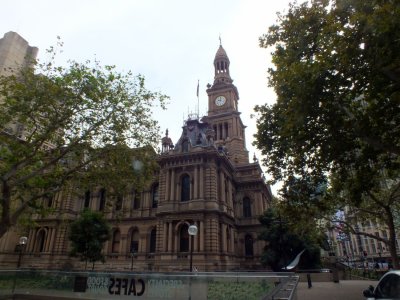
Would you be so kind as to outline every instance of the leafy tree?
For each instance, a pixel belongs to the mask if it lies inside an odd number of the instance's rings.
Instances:
[[[389,232],[388,240],[375,236],[379,240],[386,243],[390,250],[395,268],[399,266],[395,245],[396,231],[394,218],[399,214],[398,205],[400,198],[399,158],[400,148],[400,60],[400,7],[397,1],[376,0],[366,1],[331,0],[317,0],[300,4],[291,4],[287,13],[279,16],[277,24],[270,27],[268,33],[260,38],[261,47],[274,47],[272,57],[275,67],[269,69],[269,84],[276,90],[277,100],[275,104],[255,107],[258,114],[256,144],[265,156],[264,163],[273,177],[273,181],[284,181],[282,193],[297,212],[314,213],[332,212],[336,209],[350,208],[353,217],[349,225],[354,225],[358,219],[378,218]],[[325,183],[327,187],[325,194],[315,198],[315,193]]]
[[[295,224],[288,219],[282,217],[278,211],[273,209],[268,209],[259,219],[261,224],[265,226],[265,228],[258,238],[267,242],[267,244],[261,258],[263,265],[269,265],[275,271],[282,271],[301,251],[306,250],[302,255],[299,264],[299,268],[304,269],[310,269],[320,267],[320,248],[317,239],[312,235],[310,231],[298,233],[295,231],[299,228],[298,224]]]
[[[0,77],[0,238],[12,226],[16,225],[27,212],[44,212],[43,199],[52,197],[64,187],[72,186],[83,194],[85,189],[91,186],[103,185],[110,190],[122,192],[129,184],[140,188],[153,174],[155,165],[153,148],[157,145],[159,137],[159,128],[152,115],[152,109],[156,104],[164,108],[166,96],[146,89],[143,76],[118,72],[114,66],[101,66],[98,61],[81,63],[71,61],[66,68],[54,65],[54,49],[49,49],[53,59],[48,63],[35,62],[33,66],[14,71],[13,75]],[[131,164],[135,161],[141,161],[142,172],[133,172]]]
[[[103,245],[110,237],[111,229],[102,213],[88,210],[84,210],[81,214],[79,218],[72,223],[70,229],[69,238],[71,242],[71,248],[70,256],[80,256],[81,260],[86,262],[85,269],[86,269],[88,261],[92,263],[92,268],[94,268],[94,263],[97,261],[104,261],[104,256],[102,253]]]

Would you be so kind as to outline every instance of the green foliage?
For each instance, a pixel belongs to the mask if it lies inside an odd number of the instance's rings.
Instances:
[[[291,4],[287,15],[279,15],[278,24],[270,27],[269,32],[260,38],[260,46],[273,48],[272,57],[275,67],[268,70],[270,86],[276,90],[277,102],[272,105],[256,106],[258,114],[256,140],[255,144],[265,157],[263,161],[275,182],[283,181],[282,197],[292,211],[314,217],[326,216],[346,207],[350,207],[353,218],[348,224],[377,217],[391,234],[386,242],[395,257],[395,218],[399,216],[400,184],[400,126],[400,52],[400,6],[397,1],[374,0],[370,1],[316,0],[300,4]],[[316,197],[316,191],[325,184],[325,191]]]
[[[271,106],[258,106],[259,118],[256,144],[266,156],[265,162],[276,180],[284,180],[293,175],[310,174],[317,177],[327,171],[339,169],[344,172],[347,166],[365,165],[365,161],[378,162],[384,159],[387,167],[398,167],[398,160],[400,138],[399,119],[399,72],[400,54],[392,49],[400,47],[400,6],[394,1],[336,1],[314,1],[297,6],[292,5],[286,16],[280,16],[278,25],[270,27],[269,32],[260,39],[262,47],[276,46],[272,54],[275,68],[269,69],[270,86],[274,87],[278,98],[277,103]]]
[[[0,290],[5,291],[9,290],[11,291],[14,284],[16,289],[25,289],[29,290],[40,289],[69,290],[69,291],[73,289],[74,277],[68,275],[58,274],[51,274],[52,276],[48,274],[44,274],[33,272],[28,272],[24,271],[13,275],[8,274],[6,275],[0,275]]]
[[[59,191],[67,186],[72,186],[82,194],[90,186],[103,186],[112,192],[112,186],[122,194],[129,185],[139,189],[150,179],[156,167],[153,148],[157,145],[159,138],[159,128],[152,115],[152,108],[159,105],[163,108],[167,97],[157,92],[152,92],[146,89],[143,75],[135,76],[130,72],[124,74],[117,71],[116,66],[102,66],[98,61],[81,63],[71,61],[67,67],[61,67],[54,64],[55,51],[52,47],[49,51],[54,59],[47,63],[34,62],[33,66],[17,70],[8,76],[0,76],[0,167],[0,237],[28,212],[45,213],[47,208],[43,203],[43,198],[51,198]],[[133,160],[140,160],[144,166],[141,172],[133,172],[132,165]]]
[[[82,261],[88,261],[94,264],[97,261],[104,261],[104,256],[102,253],[103,245],[110,237],[111,233],[111,229],[104,216],[99,212],[93,212],[89,210],[86,210],[81,213],[80,217],[71,224],[69,238],[71,242],[71,249],[70,256],[80,256]]]
[[[275,271],[280,271],[292,261],[302,250],[306,250],[302,255],[298,267],[301,269],[312,269],[320,266],[320,250],[316,235],[309,227],[307,231],[299,231],[300,227],[295,218],[295,223],[291,223],[288,219],[284,218],[274,209],[269,208],[259,219],[260,223],[264,225],[264,229],[259,236],[259,239],[264,240],[268,243],[264,250],[261,258],[263,265],[269,265]]]
[[[272,284],[263,281],[261,282],[209,282],[207,286],[207,299],[212,300],[225,300],[254,299],[260,299],[268,293],[272,288]]]

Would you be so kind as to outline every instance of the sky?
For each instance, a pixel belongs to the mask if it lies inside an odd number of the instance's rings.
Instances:
[[[171,97],[166,111],[155,110],[154,116],[159,122],[162,136],[167,128],[174,143],[178,141],[183,123],[188,114],[197,111],[197,85],[199,80],[199,111],[201,116],[207,113],[208,98],[206,92],[206,84],[213,83],[214,75],[213,61],[221,39],[224,48],[230,60],[230,74],[239,92],[239,109],[243,123],[247,126],[246,133],[246,144],[251,161],[254,153],[261,160],[260,152],[252,145],[253,135],[256,131],[255,121],[252,117],[254,105],[273,104],[276,98],[273,89],[268,87],[267,68],[272,67],[270,55],[271,49],[259,48],[259,38],[262,34],[267,33],[268,27],[276,23],[277,17],[276,12],[287,12],[289,0],[205,0],[201,1],[187,0],[57,0],[3,0],[0,12],[0,36],[9,31],[14,31],[21,35],[31,46],[39,47],[39,60],[46,60],[46,49],[56,44],[58,35],[64,44],[62,54],[56,62],[62,64],[69,58],[80,62],[97,59],[104,65],[116,65],[119,70],[125,72],[130,70],[135,74],[144,74],[147,88],[153,91],[159,91]],[[272,190],[276,192],[276,185]]]

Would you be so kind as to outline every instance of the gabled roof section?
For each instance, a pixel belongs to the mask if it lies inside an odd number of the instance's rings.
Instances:
[[[200,148],[212,147],[216,148],[214,141],[215,132],[207,122],[202,122],[196,117],[191,117],[189,116],[182,128],[182,132],[181,136],[175,146],[173,152],[190,152],[195,151]]]

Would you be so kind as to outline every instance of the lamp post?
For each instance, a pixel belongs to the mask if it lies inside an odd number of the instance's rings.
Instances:
[[[194,243],[194,236],[196,236],[198,231],[198,229],[196,225],[190,225],[188,229],[188,232],[191,237],[191,242],[190,259],[190,270],[188,271],[192,272],[193,253]]]
[[[17,266],[18,270],[20,268],[22,257],[25,244],[26,245],[28,238],[24,236],[22,237],[20,237],[19,242],[19,256]]]
[[[188,227],[188,233],[191,237],[190,256],[190,272],[193,272],[192,261],[193,263],[193,256],[194,240],[194,236],[196,236],[198,231],[198,230],[197,226],[193,224]],[[189,282],[189,300],[191,300],[191,291],[192,279],[190,275]]]
[[[21,264],[22,257],[23,251],[28,239],[27,237],[23,236],[24,237],[20,237],[18,244],[19,244],[19,255],[17,265],[17,269],[19,269]],[[12,294],[14,294],[16,286],[16,284],[17,274],[14,274],[14,277],[12,289]]]

